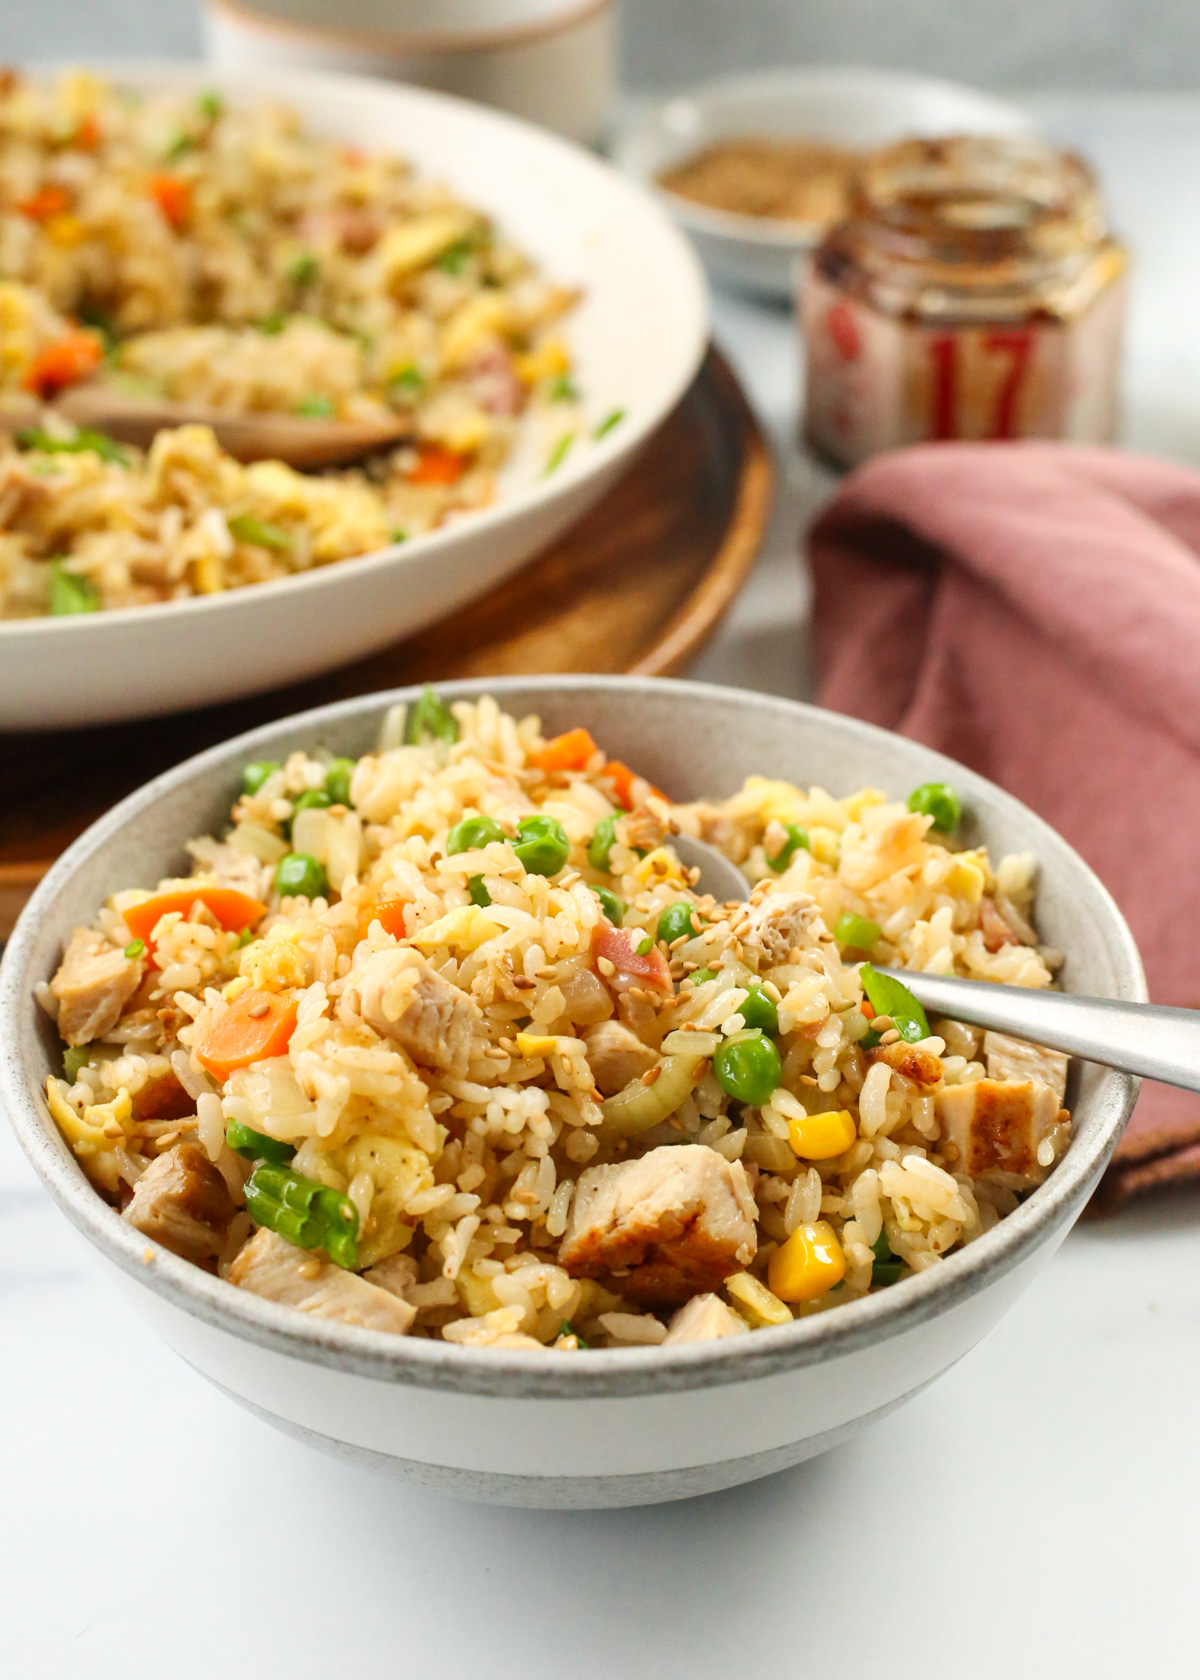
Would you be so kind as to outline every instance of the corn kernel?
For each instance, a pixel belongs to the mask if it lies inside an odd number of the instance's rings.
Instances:
[[[845,1258],[836,1234],[826,1220],[799,1226],[781,1247],[771,1255],[768,1265],[768,1277],[771,1288],[781,1300],[792,1303],[807,1302],[823,1294],[841,1282],[846,1270]]]
[[[733,1275],[725,1281],[725,1288],[742,1317],[754,1328],[759,1328],[792,1322],[792,1314],[781,1299],[747,1271]]]
[[[548,1056],[557,1049],[557,1039],[551,1035],[542,1035],[521,1031],[516,1034],[516,1045],[521,1056],[531,1057]]]
[[[545,379],[567,374],[570,369],[570,359],[564,344],[559,339],[548,339],[531,352],[514,357],[514,368],[518,378],[525,384],[531,386]]]
[[[857,1134],[854,1119],[848,1109],[814,1114],[788,1122],[788,1137],[792,1150],[799,1159],[813,1161],[827,1160],[843,1154],[854,1142]]]
[[[986,855],[979,852],[965,852],[958,855],[946,876],[944,884],[947,891],[963,898],[972,905],[977,905],[982,897],[987,880]]]
[[[72,248],[83,242],[86,237],[86,229],[78,217],[70,214],[61,214],[48,218],[44,224],[44,233],[51,243],[61,248]]]
[[[194,581],[197,592],[201,594],[218,593],[226,588],[224,565],[220,557],[210,552],[198,558],[194,564]]]

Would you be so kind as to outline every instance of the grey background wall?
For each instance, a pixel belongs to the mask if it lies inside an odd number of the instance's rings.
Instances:
[[[1200,88],[1200,7],[1195,0],[622,0],[625,84],[630,87],[670,86],[722,70],[788,62],[862,62],[926,70],[1001,88],[1123,88],[1178,90]],[[197,54],[201,48],[197,0],[0,0],[0,57]]]

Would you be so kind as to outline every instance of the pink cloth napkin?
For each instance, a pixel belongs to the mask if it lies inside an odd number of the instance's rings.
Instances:
[[[890,727],[951,755],[1008,789],[1041,814],[1079,850],[1108,886],[1133,927],[1155,1002],[1200,1007],[1200,472],[1115,451],[1049,443],[923,445],[878,457],[850,475],[811,531],[820,704]],[[1140,1189],[1200,1175],[1200,1098],[1147,1084],[1098,1200],[1110,1206]]]

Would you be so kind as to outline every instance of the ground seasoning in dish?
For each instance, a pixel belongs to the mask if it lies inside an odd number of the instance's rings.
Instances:
[[[848,213],[853,180],[861,162],[861,154],[823,142],[736,136],[718,141],[659,174],[658,181],[667,191],[713,209],[754,217],[828,226]]]
[[[1094,443],[1112,438],[1116,426],[1118,352],[1123,317],[1127,252],[1109,233],[1094,177],[1084,162],[1037,139],[969,137],[905,141],[871,154],[859,172],[849,216],[828,233],[804,282],[801,302],[807,353],[807,436],[819,452],[848,467],[884,449],[924,440],[1059,437]]]

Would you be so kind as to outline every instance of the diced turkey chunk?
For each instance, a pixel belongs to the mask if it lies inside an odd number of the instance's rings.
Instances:
[[[748,1265],[756,1252],[755,1205],[743,1167],[702,1145],[668,1145],[654,1149],[640,1159],[586,1170],[579,1179],[571,1219],[559,1253],[559,1263],[574,1277],[613,1277],[620,1293],[631,1301],[648,1305],[681,1303],[695,1294],[715,1289],[729,1274]]]
[[[296,1308],[314,1318],[338,1321],[350,1325],[402,1334],[407,1332],[416,1316],[414,1308],[398,1296],[300,1248],[291,1245],[267,1229],[260,1229],[238,1254],[229,1271],[229,1282],[261,1297]]]
[[[746,929],[742,936],[744,943],[758,948],[764,955],[769,966],[786,963],[792,949],[802,948],[811,940],[813,925],[820,918],[815,901],[809,894],[800,892],[779,892],[766,894],[751,911]]]
[[[198,1144],[189,1140],[179,1143],[152,1162],[138,1180],[123,1216],[135,1228],[185,1260],[199,1264],[219,1257],[236,1210],[224,1177]]]
[[[746,1331],[748,1327],[744,1320],[715,1295],[710,1293],[696,1296],[677,1311],[671,1319],[663,1345],[696,1342],[718,1339]]]
[[[996,1080],[1039,1081],[1051,1088],[1059,1105],[1064,1101],[1068,1062],[1067,1055],[1050,1050],[990,1030],[984,1034],[983,1051],[989,1078]]]
[[[482,1014],[471,996],[441,976],[421,953],[404,946],[375,951],[360,969],[349,976],[345,995],[369,1026],[382,1036],[394,1040],[421,1066],[465,1070],[473,1037],[482,1027]]]
[[[617,1021],[606,1021],[588,1028],[583,1034],[585,1053],[595,1084],[604,1096],[614,1095],[658,1062],[658,1056],[626,1026]]]
[[[936,1095],[935,1104],[944,1139],[958,1148],[955,1170],[1013,1188],[1025,1188],[1042,1182],[1048,1169],[1037,1161],[1038,1146],[1058,1121],[1060,1106],[1054,1091],[1039,1081],[999,1081],[990,1078],[942,1088]]]
[[[115,1025],[125,1004],[138,988],[141,975],[141,962],[126,957],[123,950],[113,945],[99,932],[78,926],[73,932],[61,963],[48,988],[58,1004],[58,1025],[60,1033],[70,1046],[81,1046],[101,1036]]]

